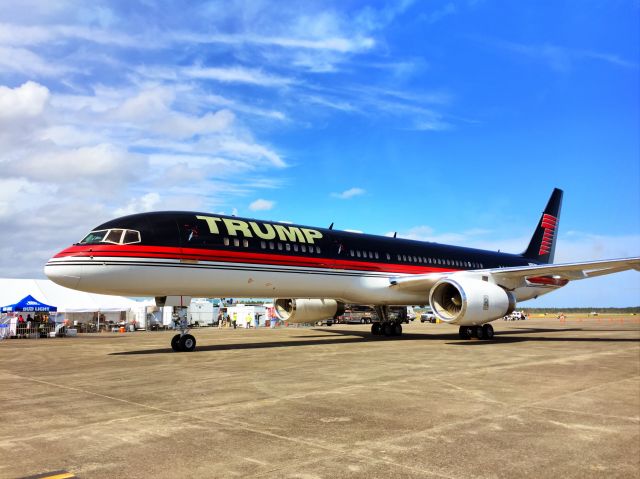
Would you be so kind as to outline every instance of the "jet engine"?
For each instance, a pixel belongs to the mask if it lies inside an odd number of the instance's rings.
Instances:
[[[331,299],[281,299],[274,299],[275,313],[282,320],[294,323],[312,323],[318,321],[336,317],[344,313],[345,307],[344,303]]]
[[[429,301],[435,315],[444,322],[461,325],[479,325],[505,316],[513,311],[517,305],[513,294],[492,283],[472,278],[444,278],[434,285],[430,294]]]

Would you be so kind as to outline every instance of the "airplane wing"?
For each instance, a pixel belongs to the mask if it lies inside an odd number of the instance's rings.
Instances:
[[[496,283],[508,289],[526,285],[528,280],[532,282],[549,280],[560,286],[569,281],[589,278],[633,269],[640,272],[640,257],[620,259],[560,264],[550,264],[476,270],[469,273],[476,273],[480,275],[491,275]],[[434,284],[444,277],[460,274],[459,272],[445,272],[389,278],[391,287],[416,291],[429,291]]]

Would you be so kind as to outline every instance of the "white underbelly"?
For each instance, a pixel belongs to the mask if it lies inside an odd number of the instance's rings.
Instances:
[[[211,262],[182,262],[178,260],[132,258],[120,259],[94,257],[91,261],[84,258],[77,261],[67,258],[57,262],[51,261],[45,269],[47,276],[59,283],[72,288],[95,293],[131,296],[169,296],[178,295],[196,297],[234,297],[329,298],[342,300],[346,302],[366,304],[424,304],[428,301],[427,295],[398,291],[389,287],[388,274],[325,268],[304,268],[288,266]]]

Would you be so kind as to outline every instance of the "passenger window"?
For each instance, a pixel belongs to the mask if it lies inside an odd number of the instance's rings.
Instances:
[[[354,251],[352,250],[349,251],[351,257],[355,256],[354,255]]]
[[[379,253],[377,252],[375,252],[375,259],[379,259]]]
[[[281,251],[283,250],[283,246],[282,243],[278,242],[277,245],[277,249]]]
[[[234,238],[233,243],[235,247],[239,247],[240,245],[240,240],[238,238]]]
[[[266,243],[265,241],[261,241],[261,247],[262,249],[266,249]]]
[[[299,246],[301,247],[301,250],[304,254],[306,251],[306,246],[304,245]]]
[[[402,259],[401,255],[399,254],[397,255],[398,261],[401,261]]]
[[[311,244],[308,248],[310,253],[314,253],[314,246],[311,246]]]
[[[290,251],[291,249],[291,245],[288,243],[286,243],[285,246],[286,251]]]
[[[374,258],[372,257],[374,257],[372,252],[369,252],[369,258],[372,259]]]
[[[298,252],[299,249],[297,244],[294,244],[293,247],[295,252]]]
[[[269,243],[269,249],[273,250],[275,247],[275,243],[271,241]]]
[[[389,262],[391,259],[391,257],[389,253],[388,254],[387,252],[386,257]]]
[[[321,254],[321,248],[318,246],[316,246],[316,250],[317,254]]]
[[[247,248],[249,245],[248,241],[247,239],[243,239],[243,247]]]
[[[361,257],[361,253],[358,249],[356,252],[356,256],[359,258]]]
[[[225,237],[223,240],[223,244],[226,246],[229,246],[230,244],[229,238]]]

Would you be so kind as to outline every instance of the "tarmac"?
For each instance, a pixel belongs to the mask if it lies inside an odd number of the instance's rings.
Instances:
[[[349,325],[248,330],[194,329],[198,344],[196,351],[176,353],[170,349],[171,332],[106,333],[67,338],[0,340],[0,477],[163,478],[193,477],[230,478],[399,478],[640,477],[640,322],[634,318],[612,320],[605,317],[580,321],[536,320],[494,323],[496,334],[494,341],[458,340],[457,328],[443,324],[411,323],[399,339],[369,336],[369,326]]]

